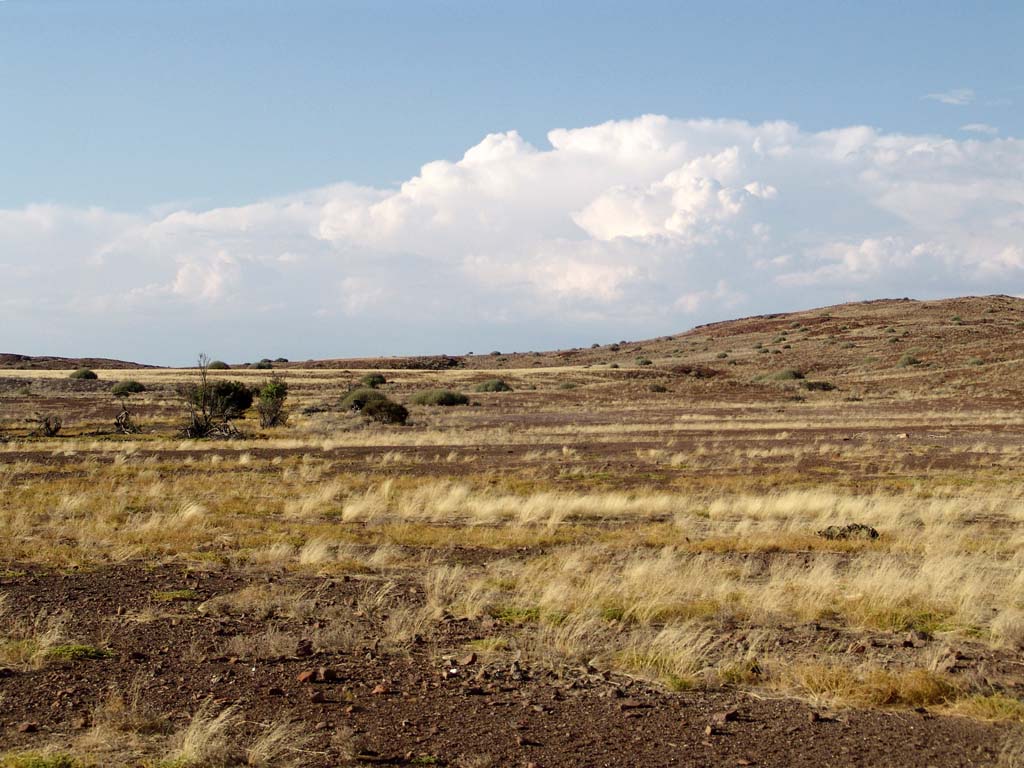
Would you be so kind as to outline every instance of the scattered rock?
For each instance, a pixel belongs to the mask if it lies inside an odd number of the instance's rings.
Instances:
[[[387,685],[383,683],[380,683],[373,688],[371,692],[372,695],[385,695],[389,693],[389,689]]]
[[[17,727],[17,731],[20,733],[33,733],[37,732],[39,728],[39,723],[32,721],[26,721],[21,723]]]
[[[301,658],[313,655],[313,644],[311,640],[307,639],[302,639],[298,642],[295,654]]]
[[[310,702],[315,703],[321,704],[326,702],[326,699],[322,691],[317,690],[313,690],[310,694]]]
[[[842,526],[835,525],[829,526],[816,532],[818,536],[829,540],[870,540],[877,539],[879,535],[878,531],[872,527],[864,524],[856,523],[852,523]]]
[[[272,687],[268,689],[267,694],[271,696],[279,697],[284,696],[284,690],[279,687]]]
[[[821,717],[819,713],[815,711],[809,711],[807,720],[811,723],[815,723],[820,721]]]
[[[457,664],[460,666],[469,666],[477,662],[477,655],[471,652],[469,655],[464,656],[457,660]]]
[[[298,682],[303,683],[311,682],[316,675],[316,671],[311,669],[302,671],[298,674],[296,678]]]

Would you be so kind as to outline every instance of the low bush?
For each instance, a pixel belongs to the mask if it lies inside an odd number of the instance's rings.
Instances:
[[[636,360],[637,365],[642,366],[649,366],[653,364],[651,360],[647,358],[641,357]]]
[[[116,383],[112,390],[112,394],[116,397],[126,397],[132,394],[140,393],[146,391],[145,385],[140,382],[133,380],[125,380]]]
[[[388,399],[385,394],[375,389],[368,387],[362,387],[351,391],[341,400],[341,407],[346,410],[361,411],[370,403],[384,401]]]
[[[374,389],[387,383],[386,377],[379,373],[371,373],[365,375],[360,379],[360,383],[363,387],[374,388]]]
[[[477,392],[503,392],[512,391],[512,387],[508,385],[505,381],[499,378],[495,378],[480,383],[473,389]]]
[[[98,375],[90,369],[82,367],[72,372],[69,376],[70,379],[83,380],[94,380],[98,379]]]
[[[901,368],[920,365],[921,361],[913,355],[909,354],[904,354],[899,360],[896,365],[897,367]]]
[[[824,381],[803,381],[801,384],[807,391],[831,391],[835,389],[835,385],[830,382]]]
[[[417,405],[442,406],[450,406],[467,405],[470,399],[464,394],[450,390],[442,389],[431,389],[415,393],[409,401]]]
[[[273,369],[273,365],[272,361],[268,360],[262,360],[252,365],[252,367],[256,369],[264,370]]]
[[[784,381],[801,380],[805,378],[805,376],[803,372],[797,369],[787,368],[778,371],[772,374],[771,378],[778,381]]]
[[[650,392],[655,393],[663,393],[668,392],[668,388],[662,384],[652,383],[648,388]]]
[[[386,398],[381,400],[375,400],[365,405],[362,411],[363,415],[374,421],[385,424],[395,424],[402,425],[406,424],[409,414],[408,409],[404,406]]]
[[[257,407],[260,417],[261,426],[267,428],[284,425],[287,421],[287,414],[284,409],[284,405],[288,392],[287,382],[280,378],[276,377],[261,383],[258,392],[258,400]]]
[[[208,366],[207,366],[209,370],[229,370],[230,366],[226,362],[218,360],[215,360],[210,362]]]

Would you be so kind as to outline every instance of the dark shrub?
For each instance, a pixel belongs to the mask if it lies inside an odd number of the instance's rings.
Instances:
[[[366,404],[362,411],[363,415],[374,421],[385,424],[395,424],[404,425],[408,418],[409,412],[404,406],[386,398],[381,400],[376,400]]]
[[[267,428],[283,425],[287,422],[287,414],[284,409],[284,405],[288,392],[287,382],[282,379],[276,377],[265,382],[259,387],[257,409],[260,416],[261,427]]]
[[[218,360],[214,360],[208,364],[208,370],[229,370],[230,366],[226,362]]]
[[[273,362],[267,359],[265,359],[253,364],[252,368],[263,370],[273,369]]]
[[[79,368],[70,374],[68,378],[79,380],[94,380],[98,379],[98,375],[90,369],[86,368]]]
[[[661,384],[653,383],[648,388],[650,392],[657,393],[663,393],[668,392],[668,388]]]
[[[379,373],[372,373],[364,375],[360,380],[360,383],[363,387],[376,388],[387,383],[386,377]]]
[[[280,363],[287,363],[290,361],[286,358],[282,357],[277,357],[279,358],[275,358],[273,362]]]
[[[133,380],[124,380],[115,384],[112,390],[112,394],[116,397],[126,397],[131,394],[140,393],[146,391],[146,387],[140,382]]]
[[[835,385],[830,382],[824,381],[804,381],[800,383],[807,391],[831,391],[835,389]]]
[[[369,403],[383,401],[388,399],[386,395],[378,390],[366,387],[362,387],[351,391],[341,400],[341,407],[347,410],[362,411]]]
[[[440,389],[431,389],[422,391],[414,394],[410,400],[414,404],[419,405],[442,406],[455,406],[468,404],[469,398],[464,394],[450,390]]]
[[[649,366],[653,364],[651,360],[647,358],[641,357],[636,360],[637,365],[642,366]]]
[[[197,392],[201,398],[205,394],[212,404],[212,415],[216,418],[237,418],[250,408],[253,402],[254,394],[252,390],[242,382],[233,380],[226,380],[209,383],[206,387],[207,393]]]
[[[512,387],[508,385],[505,381],[499,378],[495,378],[482,382],[474,387],[474,391],[479,392],[503,392],[512,391]]]

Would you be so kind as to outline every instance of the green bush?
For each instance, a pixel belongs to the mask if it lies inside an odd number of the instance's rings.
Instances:
[[[267,428],[283,425],[287,422],[287,414],[284,409],[284,405],[288,392],[287,382],[280,378],[275,377],[262,383],[259,387],[257,409],[259,413],[262,427]]]
[[[226,362],[218,360],[211,361],[207,366],[209,370],[229,370],[230,366]]]
[[[474,390],[477,392],[505,392],[512,391],[512,387],[507,384],[503,379],[496,378],[482,382],[475,386]]]
[[[371,373],[365,375],[360,379],[360,383],[363,387],[374,388],[374,389],[387,383],[386,377],[379,373]]]
[[[651,360],[645,357],[641,357],[636,360],[637,365],[642,366],[649,366],[653,364]]]
[[[252,368],[263,370],[273,369],[273,362],[267,359],[265,359],[253,364]]]
[[[801,384],[807,391],[831,391],[836,388],[834,384],[826,381],[803,381]]]
[[[719,359],[724,359],[728,358],[728,353],[724,352],[720,352],[716,354],[716,358]]]
[[[804,373],[797,369],[789,368],[775,372],[771,378],[778,381],[784,381],[801,380],[805,378]]]
[[[362,411],[369,403],[383,401],[388,399],[385,394],[375,389],[367,387],[361,387],[349,392],[341,401],[341,407],[346,410]]]
[[[94,380],[98,379],[98,375],[90,369],[82,367],[72,372],[69,376],[70,379],[83,380]]]
[[[915,366],[921,364],[921,361],[913,355],[909,354],[904,354],[899,360],[896,365],[901,368],[906,367]]]
[[[431,389],[416,393],[411,397],[410,402],[417,405],[442,406],[455,406],[468,404],[469,398],[464,394],[450,390],[442,389]]]
[[[126,397],[131,394],[140,393],[146,391],[146,387],[140,382],[133,380],[125,380],[116,383],[112,390],[112,394],[116,397]]]
[[[367,403],[362,410],[363,415],[376,422],[387,424],[395,424],[404,425],[408,419],[409,413],[406,407],[389,399],[385,398]]]

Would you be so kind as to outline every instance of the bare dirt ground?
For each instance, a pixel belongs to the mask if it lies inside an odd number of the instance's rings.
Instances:
[[[188,440],[179,435],[184,410],[175,385],[195,378],[188,369],[97,369],[99,380],[78,381],[20,358],[0,379],[0,724],[0,766],[448,765],[453,766],[1020,766],[1024,707],[1024,580],[1019,577],[1024,516],[1022,391],[1024,302],[1001,296],[941,302],[876,302],[718,324],[664,339],[550,353],[274,364],[274,370],[235,367],[215,374],[253,384],[277,374],[289,382],[288,426],[262,430],[253,414],[237,421],[241,440]],[[453,407],[411,406],[408,426],[376,424],[338,405],[369,368],[385,374],[381,392],[402,403],[422,389],[443,387],[468,393],[471,404]],[[141,434],[116,434],[113,384],[130,377],[147,389],[126,399]],[[853,522],[874,528],[877,538],[825,538],[819,532]],[[33,436],[36,414],[63,418],[56,437]],[[482,382],[501,377],[512,391],[475,391]]]

